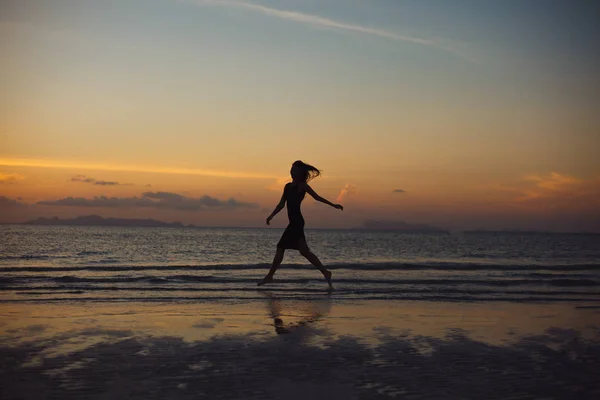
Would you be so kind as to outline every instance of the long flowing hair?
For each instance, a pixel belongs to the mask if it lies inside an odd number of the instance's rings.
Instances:
[[[304,162],[300,160],[298,160],[293,163],[292,167],[300,167],[303,172],[303,178],[305,182],[308,182],[313,179],[321,175],[321,171],[315,167]]]

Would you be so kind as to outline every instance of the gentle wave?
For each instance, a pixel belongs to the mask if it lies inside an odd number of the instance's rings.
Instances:
[[[459,271],[553,271],[561,272],[578,271],[600,271],[600,264],[493,264],[449,262],[409,262],[405,263],[391,262],[369,263],[333,263],[326,265],[330,269],[340,269],[364,271],[422,270]],[[109,271],[147,271],[154,270],[161,271],[194,270],[200,271],[207,270],[243,270],[268,269],[271,264],[263,263],[256,264],[218,264],[196,265],[91,265],[69,266],[48,266],[0,267],[0,272],[44,272]],[[285,264],[285,267],[290,267],[304,269],[312,269],[313,267],[306,264]],[[117,260],[108,260],[113,264]]]
[[[339,297],[345,300],[394,300],[417,301],[462,302],[553,302],[590,302],[590,299],[578,297],[539,296],[505,297],[482,296],[422,295],[409,296],[405,295],[394,295],[385,294],[381,295],[351,295]],[[86,301],[95,302],[130,302],[134,301],[145,302],[175,302],[198,301],[237,301],[264,300],[264,296],[253,295],[237,296],[228,295],[226,296],[139,296],[117,297],[54,297],[34,298],[12,299],[0,299],[2,303],[28,302],[32,303],[43,302],[71,302],[75,300],[78,302]],[[306,300],[306,295],[291,294],[287,296],[282,294],[278,297],[291,300]],[[322,291],[315,291],[310,298],[314,299],[315,295],[328,296]]]
[[[47,259],[52,257],[53,256],[45,255],[27,255],[13,256],[10,255],[6,256],[0,256],[0,261],[5,260],[22,260],[41,259]]]
[[[129,276],[96,277],[30,275],[26,276],[6,277],[0,278],[0,283],[6,284],[25,283],[35,281],[43,281],[57,283],[108,283],[113,284],[137,282],[143,283],[160,284],[184,282],[221,284],[236,283],[246,283],[257,282],[256,278],[242,277],[218,277],[210,275],[205,276],[185,275],[176,275],[159,277],[139,276],[135,277]],[[488,278],[476,279],[457,279],[453,278],[433,279],[396,279],[346,278],[336,278],[334,282],[357,284],[418,285],[468,285],[501,286],[539,285],[562,286],[600,286],[600,280],[590,279],[550,278],[546,279],[492,279]],[[294,279],[282,279],[277,281],[283,283],[308,283],[321,279],[316,276],[314,278]]]
[[[88,292],[253,292],[266,289],[259,289],[255,286],[237,287],[180,287],[106,286],[82,286],[73,285],[69,286],[52,287],[42,286],[12,287],[0,288],[0,291],[14,291],[18,294],[50,294],[69,293],[82,294]],[[557,296],[600,296],[600,292],[594,291],[555,291],[533,290],[516,290],[506,291],[486,289],[466,289],[445,288],[434,291],[438,294],[487,295],[518,295]],[[379,294],[431,294],[432,290],[425,288],[358,288],[338,287],[334,293],[339,294],[372,295]],[[293,293],[313,293],[322,291],[314,288],[300,287],[285,287],[271,286],[266,290],[270,292]]]

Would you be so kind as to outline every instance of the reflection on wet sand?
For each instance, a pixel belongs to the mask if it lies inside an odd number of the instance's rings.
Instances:
[[[264,294],[267,300],[267,306],[269,314],[273,320],[276,334],[288,334],[300,328],[304,328],[308,324],[316,322],[325,317],[331,311],[331,299],[330,295],[322,299],[310,301],[306,300],[290,302],[279,298],[271,293],[265,292]],[[292,322],[285,323],[283,319],[287,315],[293,318]],[[286,313],[286,306],[297,315],[294,319],[294,315]]]
[[[329,296],[300,302],[266,294],[265,301],[248,303],[126,304],[61,305],[56,306],[24,304],[0,311],[0,394],[2,399],[89,398],[176,399],[321,399],[450,398],[473,399],[538,398],[571,399],[599,398],[600,388],[597,373],[600,367],[600,331],[588,325],[598,325],[597,309],[577,309],[568,305],[506,305],[495,309],[486,304],[475,305],[393,302],[336,302]],[[499,342],[497,332],[513,330],[512,340]]]

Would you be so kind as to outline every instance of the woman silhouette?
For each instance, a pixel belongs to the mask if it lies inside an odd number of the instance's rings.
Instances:
[[[292,178],[292,182],[286,184],[280,201],[266,221],[268,226],[272,218],[283,209],[287,201],[287,208],[289,223],[277,245],[276,255],[273,260],[271,269],[265,277],[257,284],[260,286],[273,281],[273,276],[283,260],[284,253],[286,249],[292,249],[299,250],[300,254],[307,258],[324,276],[328,283],[330,289],[333,289],[331,279],[332,273],[326,269],[315,254],[311,252],[307,245],[304,232],[304,226],[305,222],[301,213],[300,205],[307,192],[316,200],[329,205],[337,209],[343,210],[343,206],[339,204],[334,204],[318,195],[308,184],[308,181],[320,175],[320,170],[301,161],[295,161],[292,166],[290,173]]]

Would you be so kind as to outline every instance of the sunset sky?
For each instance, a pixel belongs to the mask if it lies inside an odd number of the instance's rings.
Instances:
[[[356,227],[371,219],[426,223],[449,229],[539,229],[561,231],[600,230],[600,25],[597,20],[599,6],[594,1],[516,0],[281,0],[277,1],[127,0],[0,0],[0,75],[0,222],[17,222],[40,216],[70,217],[93,214],[115,217],[138,217],[214,226],[261,226],[278,201],[292,162],[299,158],[324,170],[311,186],[323,196],[346,206],[343,213],[311,200],[304,203],[307,228]],[[274,220],[275,227],[287,224],[284,212]]]

